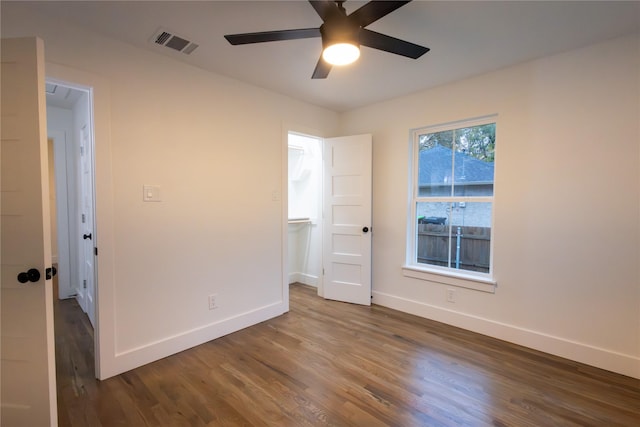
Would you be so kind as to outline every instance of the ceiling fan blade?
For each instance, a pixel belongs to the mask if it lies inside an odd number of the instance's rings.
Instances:
[[[224,37],[228,40],[230,44],[235,45],[258,43],[276,41],[321,37],[320,28],[308,28],[306,29],[297,29],[259,32],[238,34],[225,35]]]
[[[332,68],[332,65],[327,62],[320,56],[315,69],[312,76],[312,79],[323,79],[327,78],[328,75]]]
[[[334,1],[326,0],[309,0],[309,2],[314,9],[324,22],[325,22],[337,13],[339,13],[338,7]]]
[[[360,29],[360,44],[369,47],[399,55],[411,58],[416,59],[429,51],[431,49],[419,45],[366,29]]]
[[[358,9],[349,15],[349,19],[353,22],[357,22],[359,26],[363,28],[401,7],[410,2],[411,0],[405,1],[371,1]]]

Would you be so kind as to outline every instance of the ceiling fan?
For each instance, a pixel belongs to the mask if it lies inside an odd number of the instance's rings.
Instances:
[[[249,44],[275,41],[322,37],[323,50],[312,76],[313,79],[325,79],[334,65],[345,65],[354,61],[360,56],[360,45],[408,57],[416,60],[431,49],[412,43],[366,29],[365,27],[376,21],[411,1],[370,1],[355,11],[348,15],[343,5],[344,0],[308,0],[311,5],[322,19],[323,23],[319,28],[308,28],[224,35],[231,45]]]

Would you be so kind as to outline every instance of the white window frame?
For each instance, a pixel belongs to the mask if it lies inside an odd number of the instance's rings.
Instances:
[[[436,283],[494,293],[497,283],[493,273],[494,242],[495,200],[496,190],[494,169],[494,179],[493,196],[482,196],[464,197],[466,202],[488,202],[492,204],[491,221],[491,231],[489,273],[484,273],[426,264],[417,263],[417,204],[423,202],[451,202],[459,196],[433,197],[418,197],[418,177],[419,167],[418,163],[419,135],[495,123],[496,127],[496,142],[498,139],[498,116],[495,114],[486,116],[412,129],[410,133],[409,150],[410,174],[408,205],[406,261],[402,268],[404,276]],[[498,144],[496,143],[496,158]]]

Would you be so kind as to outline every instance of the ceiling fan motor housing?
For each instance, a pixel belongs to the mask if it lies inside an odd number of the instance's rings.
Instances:
[[[360,47],[360,26],[350,20],[346,16],[339,19],[335,18],[326,22],[320,27],[320,32],[322,37],[323,49],[337,43],[348,43]]]

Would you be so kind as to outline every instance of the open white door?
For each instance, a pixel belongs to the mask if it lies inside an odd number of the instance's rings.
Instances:
[[[0,424],[4,426],[44,426],[57,425],[52,281],[46,279],[46,269],[51,266],[50,222],[49,213],[46,114],[44,60],[44,48],[41,40],[34,38],[2,40],[1,99],[2,126],[1,135],[1,247],[2,261],[1,300],[1,407]]]
[[[371,305],[371,212],[372,194],[371,185],[372,139],[370,134],[326,139],[324,143],[324,224],[323,255],[324,275],[323,286],[324,298],[365,305]]]
[[[85,124],[82,128],[80,137],[81,143],[80,147],[81,183],[81,234],[83,237],[83,242],[81,245],[81,256],[82,288],[78,293],[78,300],[80,305],[87,315],[92,325],[95,329],[95,297],[94,248],[95,231],[94,225],[93,182],[93,146],[91,138],[89,125]]]

